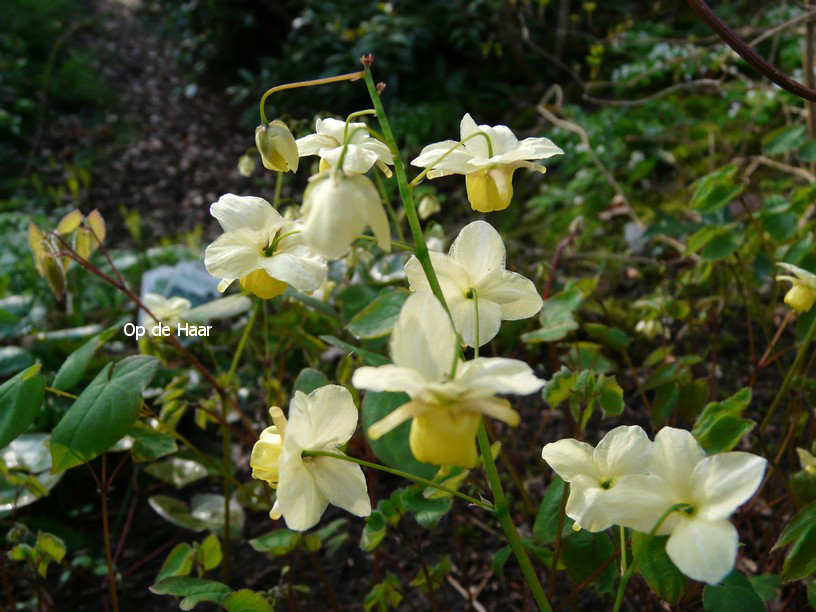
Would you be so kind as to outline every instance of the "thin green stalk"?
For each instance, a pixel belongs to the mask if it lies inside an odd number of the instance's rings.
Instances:
[[[387,467],[383,465],[377,464],[339,453],[335,453],[327,451],[303,451],[303,457],[328,457],[357,464],[366,467],[379,470],[385,472],[407,479],[424,486],[432,487],[462,499],[472,504],[483,508],[490,511],[494,511],[494,507],[490,504],[450,488],[427,479],[416,476],[407,472]]]
[[[412,245],[392,239],[391,242],[392,246],[394,246],[407,252],[413,253],[416,249]],[[356,240],[362,240],[374,242],[378,241],[377,237],[365,235],[360,235]]]
[[[400,156],[397,153],[394,157],[394,169],[407,218],[415,243],[415,254],[420,263],[427,278],[431,289],[445,309],[449,312],[441,287],[431,263],[428,249],[426,245],[414,202],[412,190],[407,179],[405,168]],[[371,74],[370,68],[366,66],[364,70],[364,79],[384,135],[387,143],[394,151],[398,151],[395,139]]]
[[[501,486],[501,482],[493,458],[483,422],[479,427],[478,439],[485,468],[494,498],[494,513],[516,558],[536,602],[541,610],[552,611],[551,607],[510,516],[509,509]],[[412,188],[407,179],[405,168],[400,157],[397,153],[394,157],[394,168],[407,219],[415,242],[415,254],[422,267],[431,289],[446,311],[450,314],[443,292],[431,263],[414,202]],[[398,151],[397,145],[368,65],[364,66],[364,79],[387,143],[394,151]]]
[[[356,118],[361,116],[372,115],[376,115],[376,111],[373,109],[367,109],[365,110],[359,111],[352,113],[347,117],[345,121],[344,132],[344,142],[348,137],[348,132],[349,126],[352,120]]]
[[[399,240],[403,242],[405,238],[400,217],[397,214],[389,198],[384,186],[382,179],[378,173],[374,173],[373,176],[375,184],[379,192],[385,208],[393,223]],[[413,247],[410,248],[413,252]]]
[[[797,353],[793,363],[788,370],[782,385],[776,395],[760,425],[759,432],[762,433],[765,429],[778,406],[787,393],[794,376],[799,369],[807,353],[808,348],[816,335],[816,318],[814,318],[809,330]]]
[[[494,498],[494,513],[504,532],[506,538],[520,566],[525,579],[540,610],[548,611],[552,610],[537,574],[530,560],[510,515],[508,503],[504,495],[499,475],[494,461],[490,444],[483,421],[478,430],[477,439],[479,444],[482,460]]]
[[[277,209],[279,205],[282,188],[283,178],[284,172],[276,172],[276,179],[273,200],[273,208]]]
[[[451,147],[443,154],[435,160],[409,183],[413,187],[420,183],[431,170],[438,164],[450,155],[466,142],[478,136],[482,136],[486,139],[489,153],[487,157],[492,158],[493,156],[493,150],[492,143],[489,136],[484,131],[478,131],[471,134],[467,137],[461,140]]]
[[[348,80],[355,80],[363,77],[363,71],[345,74],[332,77],[311,80],[289,83],[273,87],[266,91],[263,95],[260,101],[259,108],[262,124],[265,126],[269,124],[265,112],[265,104],[266,100],[270,95],[279,91],[298,88],[308,87]]]
[[[348,129],[348,122],[345,127],[344,138],[342,146],[341,153],[336,166],[337,170],[343,172],[343,166],[344,162],[348,149],[349,144],[351,144],[351,140],[357,132],[362,131],[367,131],[367,127],[359,128],[355,128],[349,135],[347,131]]]
[[[625,529],[623,525],[619,526],[620,531],[621,551],[621,558],[620,567],[622,576],[626,574],[627,569],[626,550],[626,544]]]
[[[622,603],[624,592],[629,581],[636,570],[638,561],[637,556],[633,554],[633,559],[626,572],[621,579],[616,596],[613,612],[618,612]],[[679,503],[670,507],[661,515],[648,534],[649,538],[653,537],[664,521],[674,512],[686,509],[692,507],[688,504],[684,503]],[[623,541],[621,551],[623,556],[625,547],[625,541]]]

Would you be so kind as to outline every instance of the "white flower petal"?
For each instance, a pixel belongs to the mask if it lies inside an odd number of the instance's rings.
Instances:
[[[692,497],[692,490],[689,476],[696,464],[706,456],[703,449],[689,431],[670,427],[663,427],[655,436],[652,454],[651,472],[665,479],[674,489],[682,501],[688,502]]]
[[[317,389],[308,395],[297,390],[290,404],[285,440],[294,439],[302,450],[329,450],[347,442],[356,430],[358,413],[350,393],[346,388],[336,385],[327,385]]]
[[[517,426],[520,421],[520,415],[511,406],[508,400],[492,397],[486,397],[482,398],[470,399],[457,403],[460,410],[478,413],[501,421],[513,426]]]
[[[307,292],[317,290],[326,278],[326,264],[322,259],[316,256],[300,256],[290,253],[280,252],[270,257],[263,257],[259,260],[261,265],[271,277],[286,283],[301,291]]]
[[[229,232],[241,229],[249,229],[254,231],[271,235],[282,225],[282,217],[267,201],[262,198],[250,196],[239,196],[232,194],[225,194],[216,202],[211,205],[210,212],[218,221],[225,232]]]
[[[638,426],[619,426],[608,432],[598,444],[593,455],[595,463],[601,473],[607,478],[611,478],[637,473],[644,474],[648,473],[652,443],[643,429]]]
[[[424,377],[422,373],[414,369],[392,365],[385,365],[378,367],[360,367],[353,373],[352,383],[356,388],[376,391],[405,392],[412,396],[426,387],[428,381]]]
[[[502,312],[502,319],[507,320],[517,320],[531,317],[539,312],[543,304],[542,299],[532,281],[517,273],[500,270],[496,270],[484,278],[477,286],[478,296],[500,304]]]
[[[609,518],[604,510],[604,501],[607,491],[597,486],[596,482],[590,477],[578,474],[570,483],[569,495],[565,509],[565,514],[589,532],[598,532],[609,528],[613,523]]]
[[[480,126],[490,137],[494,156],[502,156],[509,152],[515,151],[518,147],[519,143],[516,137],[508,127],[503,125],[498,125],[494,127],[484,126]]]
[[[475,347],[477,342],[476,325],[476,308],[477,300],[467,299],[457,294],[446,300],[457,331],[461,334],[462,340],[468,346]],[[481,346],[487,343],[497,335],[501,326],[502,314],[501,306],[480,296],[478,300],[479,324],[478,345]]]
[[[288,528],[297,531],[305,531],[317,524],[328,505],[328,501],[319,489],[310,472],[303,464],[299,457],[284,456],[281,461],[280,472],[280,478],[276,492],[276,499],[273,513],[282,515]]]
[[[649,533],[665,511],[680,501],[676,497],[672,488],[664,479],[653,475],[633,474],[617,478],[604,496],[604,511],[613,524],[622,525],[644,533]],[[677,520],[677,513],[672,513],[661,525],[656,535],[664,535],[670,533]]]
[[[398,407],[381,419],[370,426],[367,431],[368,437],[373,440],[378,439],[387,433],[391,431],[409,419],[433,409],[432,407],[421,402],[409,402]]]
[[[341,144],[332,137],[324,134],[316,134],[311,134],[297,140],[298,153],[300,157],[312,155],[317,155],[323,149],[337,147]]]
[[[238,230],[223,234],[207,247],[205,254],[205,267],[212,276],[219,278],[241,278],[259,268],[262,256],[259,250],[251,244],[247,244],[249,240],[246,230]]]
[[[737,508],[751,498],[761,484],[767,465],[766,459],[746,452],[729,452],[704,458],[696,465],[689,478],[695,488],[694,501],[700,505],[699,512],[708,520],[724,519],[731,515]]]
[[[542,457],[548,464],[563,480],[570,482],[580,475],[591,477],[597,485],[601,477],[593,460],[593,448],[590,444],[570,438],[546,444],[542,450]]]
[[[358,517],[364,517],[371,514],[371,505],[367,490],[365,477],[359,465],[341,460],[327,457],[313,457],[314,466],[312,472],[316,484],[323,496],[327,498],[330,503],[343,509]]]
[[[447,302],[455,296],[463,298],[470,286],[469,276],[463,267],[450,259],[447,255],[434,251],[429,253],[432,266]],[[404,267],[409,284],[412,291],[431,291],[427,278],[418,259],[412,255]]]
[[[450,248],[449,257],[467,270],[473,282],[477,283],[493,271],[499,269],[504,269],[505,263],[505,247],[499,234],[489,223],[482,221],[476,221],[469,224],[462,229]]]
[[[467,163],[473,158],[473,154],[463,146],[452,140],[441,141],[424,147],[419,156],[412,161],[411,165],[418,167],[427,168],[433,166],[433,170],[426,175],[430,179],[449,174],[466,174],[472,171],[472,167]],[[437,161],[444,155],[444,159]]]
[[[393,155],[392,153],[386,144],[374,138],[370,138],[366,141],[358,146],[376,155],[379,160],[386,164],[391,165],[393,164]]]
[[[343,171],[349,173],[354,173],[361,174],[370,170],[378,158],[376,154],[358,145],[349,144],[346,148],[346,154],[343,160]],[[333,167],[337,167],[344,147],[340,146],[332,149],[324,149],[320,151],[321,158],[327,161]]]
[[[738,541],[738,533],[729,521],[707,521],[693,517],[681,517],[666,545],[666,551],[669,557],[681,572],[693,579],[715,585],[728,575],[734,566]]]
[[[489,158],[488,151],[487,140],[481,136],[474,136],[464,143],[466,148],[475,156],[482,158]],[[486,126],[478,126],[468,112],[463,117],[460,123],[460,139],[465,140],[475,133],[479,131],[481,127],[488,127]]]
[[[390,351],[392,359],[397,366],[417,370],[426,380],[437,381],[450,372],[457,349],[457,338],[449,317],[435,296],[427,292],[419,292],[409,296],[402,308],[390,341]]]
[[[495,393],[503,394],[508,393],[520,395],[527,395],[541,389],[545,382],[535,376],[533,371],[527,363],[519,360],[503,358],[487,358],[479,357],[461,364],[457,370],[455,383],[469,387],[478,395],[480,390],[488,390],[491,395]]]

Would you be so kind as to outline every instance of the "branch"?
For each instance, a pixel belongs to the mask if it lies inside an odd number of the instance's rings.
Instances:
[[[692,9],[721,39],[748,63],[767,78],[785,90],[799,97],[812,102],[816,102],[816,90],[807,87],[793,80],[778,68],[761,56],[711,10],[704,0],[686,0]]]

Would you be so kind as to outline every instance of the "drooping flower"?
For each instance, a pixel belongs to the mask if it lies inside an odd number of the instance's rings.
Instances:
[[[349,440],[356,430],[358,413],[348,389],[337,385],[327,385],[308,394],[296,390],[290,405],[288,422],[279,408],[269,410],[275,424],[265,430],[253,449],[250,462],[255,477],[277,487],[276,500],[269,514],[274,520],[283,517],[288,528],[297,531],[304,531],[316,525],[330,503],[360,517],[368,516],[372,511],[364,474],[358,465],[337,458],[318,456],[303,456],[304,451],[326,451],[336,454],[344,454],[338,449]]]
[[[418,460],[435,464],[473,467],[477,461],[475,437],[483,415],[499,419],[511,425],[519,424],[519,416],[506,400],[495,397],[498,393],[529,394],[539,390],[544,384],[525,362],[503,358],[478,358],[464,362],[457,353],[457,336],[447,314],[434,296],[425,291],[410,296],[403,306],[390,341],[391,364],[378,367],[362,367],[355,371],[352,381],[356,387],[373,391],[406,392],[410,400],[370,427],[367,432],[370,438],[377,439],[412,417],[409,444],[412,452]]]
[[[665,551],[678,569],[692,579],[714,584],[722,580],[733,569],[738,543],[738,532],[728,519],[735,510],[753,496],[762,481],[767,460],[747,452],[729,452],[708,456],[689,431],[664,426],[655,437],[649,475],[632,474],[612,490],[605,501],[607,517],[613,522],[648,534],[663,514],[676,504],[687,504],[686,508],[670,513],[657,530],[655,535],[669,535]]]
[[[149,334],[153,336],[153,330],[158,324],[162,324],[173,327],[179,322],[183,320],[184,316],[191,308],[191,302],[185,298],[179,297],[168,298],[156,293],[148,293],[144,295],[143,302],[154,316],[149,318],[149,324],[145,326]]]
[[[776,277],[777,281],[789,281],[793,284],[784,297],[784,302],[800,314],[809,311],[816,300],[816,275],[791,264],[783,263],[776,264],[784,270],[791,273],[793,275],[781,275]]]
[[[431,179],[452,174],[465,175],[468,199],[473,209],[482,212],[503,210],[510,204],[513,194],[512,178],[515,170],[522,167],[544,172],[545,168],[539,164],[534,164],[532,160],[546,159],[564,152],[547,138],[527,138],[520,142],[508,127],[503,125],[494,126],[477,125],[468,113],[461,121],[460,136],[465,142],[458,146],[456,141],[448,140],[426,146],[417,158],[410,163],[415,166],[424,168],[433,167],[426,176]],[[457,147],[441,161],[436,161],[453,147]]]
[[[342,154],[343,144],[348,137],[348,142],[342,168],[342,172],[361,174],[367,172],[375,164],[388,175],[391,175],[387,165],[393,164],[393,155],[386,144],[370,136],[365,123],[349,123],[347,131],[345,122],[332,118],[320,119],[316,120],[315,133],[296,140],[299,156],[318,155],[321,159],[320,171],[337,166]]]
[[[265,300],[283,294],[289,284],[300,291],[308,292],[316,290],[324,281],[326,274],[326,263],[306,245],[301,227],[297,222],[286,220],[263,198],[226,194],[210,207],[210,212],[218,221],[225,233],[208,246],[205,252],[205,265],[211,275],[222,279],[218,290],[223,291],[236,279],[240,279],[241,287]]]
[[[573,439],[564,439],[545,445],[542,451],[542,457],[561,478],[570,484],[569,496],[565,509],[566,515],[573,519],[577,526],[592,532],[603,531],[615,523],[605,513],[605,501],[615,487],[621,485],[631,474],[648,474],[652,443],[640,426],[620,426],[610,431],[594,449],[590,444]]]
[[[266,126],[258,126],[255,133],[256,145],[260,153],[264,167],[271,170],[283,172],[291,171],[296,173],[299,162],[299,158],[297,144],[287,125],[279,120],[275,120]]]
[[[522,275],[505,270],[505,247],[499,234],[491,225],[483,221],[475,221],[464,227],[451,246],[447,255],[437,252],[430,252],[431,261],[438,278],[456,328],[467,346],[476,346],[476,304],[478,304],[479,344],[483,345],[495,337],[500,328],[502,320],[516,320],[531,317],[541,309],[542,300],[533,283]],[[405,265],[405,271],[412,289],[416,291],[431,290],[418,258],[413,255]]]
[[[391,243],[389,222],[376,188],[369,178],[358,174],[346,175],[341,172],[330,170],[313,176],[304,194],[304,203],[301,211],[303,223],[303,239],[316,251],[328,259],[336,259],[344,256],[350,251],[351,245],[361,234],[367,226],[371,227],[379,248],[390,253]]]

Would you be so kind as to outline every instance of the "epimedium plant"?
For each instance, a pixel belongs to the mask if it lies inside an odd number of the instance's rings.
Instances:
[[[153,472],[182,486],[202,469],[223,479],[223,495],[201,494],[187,503],[169,496],[151,496],[150,505],[169,522],[194,531],[212,531],[204,540],[177,544],[169,553],[151,591],[179,597],[183,610],[211,601],[229,610],[271,609],[283,586],[261,593],[230,587],[229,556],[244,521],[243,505],[264,509],[287,526],[251,541],[253,549],[274,557],[336,550],[343,524],[335,522],[308,534],[331,504],[365,520],[360,547],[373,552],[406,515],[432,530],[456,502],[497,522],[505,541],[491,564],[499,575],[512,555],[539,610],[551,610],[559,569],[565,569],[579,591],[590,586],[620,610],[632,577],[638,572],[658,597],[675,604],[688,592],[688,579],[705,584],[702,603],[715,611],[762,606],[759,591],[735,569],[740,534],[729,518],[768,481],[768,459],[735,448],[756,423],[744,417],[751,391],[699,407],[692,431],[662,424],[678,403],[700,404],[692,354],[669,360],[665,344],[648,359],[655,368],[638,393],[657,390],[649,415],[656,433],[651,441],[641,425],[623,425],[608,432],[595,447],[580,440],[597,406],[606,416],[623,414],[623,392],[600,345],[619,353],[626,363],[632,338],[621,329],[596,323],[585,330],[598,343],[576,342],[567,351],[567,366],[545,382],[525,360],[479,354],[507,322],[539,316],[540,328],[523,336],[528,344],[559,341],[578,328],[577,313],[593,287],[577,284],[553,295],[509,267],[501,234],[485,219],[464,226],[446,254],[429,248],[415,198],[424,180],[463,174],[470,208],[487,213],[513,205],[513,173],[520,168],[544,171],[537,162],[564,152],[547,138],[518,139],[507,126],[479,126],[468,114],[462,119],[460,139],[428,145],[411,164],[423,170],[410,182],[372,73],[373,57],[365,55],[361,72],[274,87],[261,98],[256,144],[264,168],[277,173],[297,172],[304,156],[319,156],[318,172],[311,177],[298,215],[256,196],[223,195],[209,210],[225,232],[206,249],[203,262],[223,293],[235,282],[253,298],[233,307],[194,313],[189,304],[155,295],[142,299],[130,290],[104,246],[106,229],[99,213],[71,213],[50,233],[31,225],[29,236],[37,268],[57,296],[67,292],[66,273],[75,264],[122,292],[153,321],[165,323],[249,314],[226,372],[214,373],[176,336],[144,338],[141,354],[107,364],[76,397],[73,392],[109,332],[101,332],[70,356],[49,386],[35,365],[0,386],[0,441],[11,443],[33,423],[46,392],[73,400],[49,435],[50,470],[55,474],[87,464],[100,490],[110,601],[118,609],[117,579],[108,523],[107,492],[126,458],[109,471],[106,457],[127,434],[133,461],[152,461]],[[263,432],[232,389],[237,369],[267,300],[295,300],[323,333],[307,354],[333,344],[344,356],[333,383],[319,370],[305,369],[297,379],[288,407],[272,406]],[[544,445],[539,452],[556,475],[538,505],[508,463],[501,473],[502,441],[488,418],[516,427],[521,417],[504,395],[531,396],[539,391],[551,407],[562,407],[575,426],[575,436]],[[335,84],[363,80],[374,107],[345,118],[319,120],[315,134],[296,140],[285,123],[265,117],[267,96],[288,89]],[[405,254],[403,276],[357,311],[346,327],[362,345],[342,341],[337,314],[321,297],[333,291],[332,262],[391,262],[394,250]],[[224,446],[220,462],[201,451],[176,428],[184,411],[185,381],[165,382],[163,394],[148,406],[143,393],[172,354],[181,355],[213,391],[198,402],[196,421],[218,425]],[[763,454],[770,458],[761,435],[797,378],[816,333],[811,313],[816,294],[813,275],[787,262],[779,279],[791,283],[784,302],[804,318],[804,333],[783,381],[757,430]],[[777,547],[789,546],[781,579],[798,580],[812,572],[813,507],[805,486],[796,494],[803,507],[778,538]],[[714,216],[740,194],[730,167],[701,178],[691,201],[692,208]],[[713,261],[737,252],[742,241],[726,223],[702,227],[688,240],[687,252]],[[644,337],[666,339],[671,320],[690,317],[689,306],[664,294],[642,300]],[[65,547],[48,535],[19,532],[13,558],[45,573],[50,562],[63,560]],[[367,595],[365,609],[396,607],[406,595],[399,579],[390,573]],[[372,505],[364,469],[387,472],[411,483]],[[445,556],[410,583],[431,597],[450,570],[451,560]],[[253,448],[247,462],[257,483],[241,481],[231,450],[234,438]],[[515,521],[510,490],[532,506],[536,518],[529,533]],[[369,172],[396,180],[403,210],[386,201]],[[363,435],[381,464],[369,461],[354,438],[361,420]],[[801,448],[803,481],[814,474],[812,454]],[[488,487],[473,485],[473,471],[482,467]],[[166,459],[182,444],[193,459]],[[252,172],[252,153],[241,158],[242,172]],[[34,491],[37,477],[15,482]],[[222,582],[204,577],[221,566]],[[100,267],[90,260],[96,251],[106,260]],[[356,119],[376,116],[377,128]],[[402,215],[413,240],[402,235]],[[545,591],[540,575],[549,570]]]

